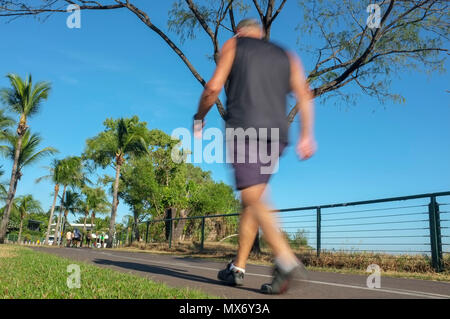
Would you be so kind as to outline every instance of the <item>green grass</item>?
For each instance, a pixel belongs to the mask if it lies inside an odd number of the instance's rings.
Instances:
[[[200,291],[186,288],[181,289],[168,287],[167,285],[153,282],[145,278],[108,269],[98,267],[85,263],[34,251],[28,248],[10,245],[0,245],[0,298],[7,299],[101,299],[109,298],[119,299],[196,299],[215,298]],[[66,267],[71,264],[76,264],[80,265],[81,281],[81,287],[70,289],[66,286],[69,274]]]

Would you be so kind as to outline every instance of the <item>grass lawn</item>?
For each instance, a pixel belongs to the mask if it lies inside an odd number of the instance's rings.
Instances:
[[[153,282],[145,278],[108,269],[101,268],[85,263],[34,251],[29,248],[11,245],[0,245],[0,298],[9,299],[20,299],[24,298],[39,299],[99,299],[103,298],[140,299],[144,298],[153,299],[194,299],[215,298],[200,291],[186,288],[181,289],[168,287],[167,285]],[[80,265],[81,287],[69,289],[67,285],[67,278],[72,274],[67,272],[67,266],[71,264]]]

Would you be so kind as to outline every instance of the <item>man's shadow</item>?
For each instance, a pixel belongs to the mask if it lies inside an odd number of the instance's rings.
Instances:
[[[202,276],[187,273],[187,270],[183,269],[176,268],[170,267],[163,267],[132,262],[117,261],[113,260],[103,259],[94,259],[93,262],[100,265],[114,266],[126,269],[143,272],[160,275],[164,275],[168,276],[187,280],[195,282],[200,282],[209,284],[220,285],[226,287],[233,287],[229,285],[224,285],[221,281]],[[255,289],[247,287],[234,287],[241,289],[258,293],[260,293],[259,289]]]

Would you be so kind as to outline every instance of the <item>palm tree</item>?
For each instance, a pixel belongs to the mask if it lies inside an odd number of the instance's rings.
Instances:
[[[79,204],[79,214],[80,212],[83,216],[84,217],[83,222],[83,233],[86,233],[86,224],[88,216],[90,212],[89,204],[87,194],[86,196],[86,191],[83,187],[82,194],[84,195],[82,199],[80,199]]]
[[[34,164],[43,158],[58,152],[55,148],[47,147],[40,150],[37,150],[43,139],[37,134],[33,134],[27,129],[24,134],[21,136],[14,134],[6,134],[5,139],[8,145],[1,145],[0,148],[2,155],[12,160],[15,160],[18,153],[19,155],[15,164],[14,175],[10,178],[15,182],[10,187],[2,220],[0,235],[0,243],[3,243],[6,233],[6,229],[9,219],[13,201],[9,201],[10,198],[14,198],[18,182],[22,176],[22,171],[24,167]],[[21,147],[19,151],[16,148]]]
[[[81,190],[84,195],[84,200],[80,204],[80,209],[84,216],[84,224],[83,231],[86,232],[86,223],[89,213],[91,213],[91,228],[94,223],[96,214],[97,213],[105,213],[109,211],[110,204],[107,199],[105,191],[101,187],[91,188],[86,186]]]
[[[57,245],[61,243],[58,241],[62,216],[64,209],[64,204],[66,195],[67,187],[82,187],[86,180],[87,180],[83,171],[83,165],[81,157],[67,157],[61,161],[60,182],[63,186],[63,193],[61,199],[61,204],[59,207],[59,213],[54,233],[54,239],[53,245]]]
[[[18,238],[18,242],[20,243],[23,226],[23,222],[28,213],[40,213],[43,211],[41,205],[39,201],[34,199],[32,195],[28,195],[20,196],[15,199],[13,205],[13,209],[18,212],[18,213],[20,217],[20,222]]]
[[[62,181],[63,173],[63,166],[65,163],[60,160],[54,159],[51,164],[51,166],[47,168],[50,174],[41,177],[36,179],[36,183],[38,183],[45,179],[53,182],[55,186],[54,187],[54,197],[51,209],[49,218],[48,227],[44,244],[48,244],[51,229],[51,225],[53,221],[53,217],[57,199],[59,193],[60,185]]]
[[[6,201],[6,205],[0,228],[0,243],[4,242],[12,204],[15,193],[15,187],[18,177],[20,153],[23,149],[22,144],[26,133],[28,129],[27,123],[27,119],[38,112],[43,101],[47,99],[50,91],[51,85],[47,82],[38,82],[33,85],[31,74],[26,81],[15,74],[8,74],[7,77],[10,82],[11,88],[4,88],[0,90],[0,98],[5,105],[13,112],[19,115],[20,119],[17,128],[17,139],[14,145],[13,164],[8,192]]]
[[[147,144],[148,131],[145,123],[140,122],[137,116],[130,118],[121,118],[117,120],[109,119],[105,121],[106,130],[95,137],[87,140],[87,144],[85,156],[104,168],[112,164],[115,170],[115,178],[113,186],[113,200],[111,210],[111,214],[107,247],[111,249],[115,228],[115,222],[117,210],[119,182],[121,173],[121,168],[127,158],[133,156],[138,157],[148,153]]]
[[[64,210],[64,215],[63,230],[63,234],[64,232],[65,225],[67,221],[68,213],[76,214],[80,209],[80,194],[69,190],[70,191],[67,191],[65,195],[65,199],[62,201],[62,205],[61,210]]]

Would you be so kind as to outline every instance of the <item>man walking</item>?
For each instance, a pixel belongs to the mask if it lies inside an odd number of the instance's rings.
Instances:
[[[224,44],[216,70],[203,91],[197,112],[194,116],[194,136],[200,137],[204,123],[204,118],[217,99],[224,85],[227,96],[227,109],[226,122],[227,138],[226,145],[231,154],[237,190],[241,191],[242,210],[239,229],[239,247],[236,259],[218,274],[218,278],[227,284],[242,285],[248,256],[260,226],[275,256],[275,268],[272,282],[261,287],[262,293],[277,294],[286,292],[293,279],[300,273],[305,271],[303,266],[291,250],[287,241],[280,231],[273,213],[262,198],[273,170],[273,161],[277,161],[288,142],[288,123],[286,113],[286,96],[291,92],[296,96],[301,122],[301,133],[297,147],[297,151],[301,159],[308,159],[314,154],[316,147],[313,132],[313,113],[312,94],[306,81],[300,61],[294,53],[288,53],[276,45],[262,40],[264,33],[259,23],[252,19],[245,19],[238,24],[236,35]],[[261,155],[264,149],[270,153],[271,162],[268,172],[266,164]]]

